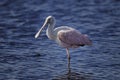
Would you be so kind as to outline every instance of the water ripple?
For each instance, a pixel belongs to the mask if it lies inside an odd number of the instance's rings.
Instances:
[[[73,27],[80,31],[89,35],[93,42],[93,45],[88,47],[83,47],[70,51],[71,55],[71,70],[72,70],[71,74],[70,79],[76,80],[83,79],[91,80],[85,75],[89,75],[94,80],[115,80],[120,79],[120,61],[119,59],[120,55],[119,51],[120,45],[119,39],[120,41],[120,26],[119,28],[120,22],[120,0],[85,0],[81,1],[79,0],[75,1],[71,0],[62,1],[54,0],[53,1],[41,0],[40,1],[34,0],[26,1],[28,0],[16,0],[18,1],[10,0],[2,0],[0,3],[0,40],[0,79],[3,80],[48,80],[52,79],[59,80],[63,79],[67,80],[67,75],[66,71],[68,70],[67,64],[67,60],[65,50],[60,47],[54,42],[48,39],[45,34],[45,29],[39,38],[40,39],[34,39],[35,34],[42,25],[46,16],[51,15],[55,16],[57,20],[56,22],[56,26],[60,26],[65,25]]]

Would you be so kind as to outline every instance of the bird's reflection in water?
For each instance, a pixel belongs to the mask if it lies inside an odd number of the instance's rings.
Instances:
[[[70,65],[70,59],[68,62],[68,69],[67,73],[63,74],[59,76],[57,76],[53,79],[51,80],[91,80],[90,75],[84,73],[72,72]]]

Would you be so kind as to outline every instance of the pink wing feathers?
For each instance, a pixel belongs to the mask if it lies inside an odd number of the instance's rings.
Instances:
[[[60,30],[58,33],[58,37],[61,42],[66,44],[69,45],[74,46],[78,46],[91,45],[92,44],[91,40],[87,37],[87,35],[82,34],[78,31],[73,29],[74,30]]]

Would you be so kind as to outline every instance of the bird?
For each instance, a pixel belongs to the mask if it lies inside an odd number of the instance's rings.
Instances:
[[[81,46],[90,45],[92,44],[92,42],[88,37],[88,35],[80,33],[79,31],[71,27],[66,26],[62,26],[55,28],[54,29],[56,22],[56,21],[55,17],[51,16],[48,16],[45,20],[44,24],[43,25],[36,34],[35,37],[36,38],[38,38],[44,27],[45,29],[45,26],[48,26],[46,32],[47,37],[51,40],[52,40],[56,41],[59,45],[66,49],[67,57],[70,64],[70,56],[69,49],[72,48],[77,48]]]

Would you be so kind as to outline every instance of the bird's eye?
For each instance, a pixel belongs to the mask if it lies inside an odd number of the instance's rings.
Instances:
[[[48,23],[52,23],[54,20],[51,18],[49,18],[48,21]]]

